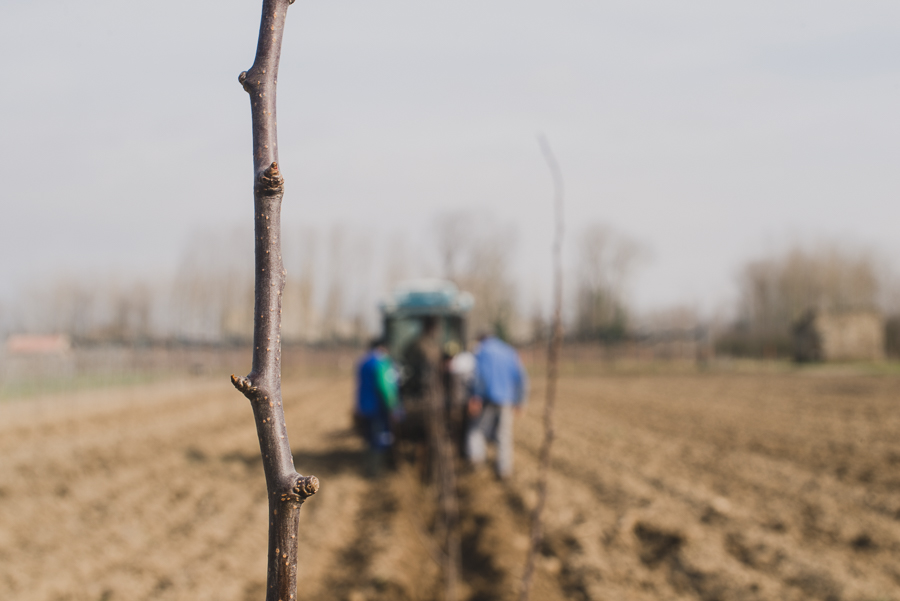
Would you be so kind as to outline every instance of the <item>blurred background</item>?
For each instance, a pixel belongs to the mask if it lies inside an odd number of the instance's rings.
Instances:
[[[300,590],[311,598],[421,600],[443,598],[434,492],[408,462],[378,481],[362,472],[364,444],[350,431],[354,366],[367,339],[381,331],[379,307],[401,281],[447,279],[474,297],[468,334],[491,328],[516,345],[532,379],[532,407],[516,418],[515,478],[499,483],[486,472],[459,470],[460,600],[513,599],[518,588],[536,493],[546,346],[551,315],[552,180],[536,138],[546,134],[565,181],[564,346],[544,541],[535,572],[534,599],[900,600],[900,235],[900,4],[883,0],[774,2],[534,1],[297,0],[288,16],[279,77],[280,167],[287,181],[283,207],[284,305],[284,406],[297,468],[320,477],[323,489],[301,511]],[[253,294],[252,172],[249,104],[236,78],[254,61],[260,1],[3,0],[0,4],[0,422],[0,598],[51,601],[261,599],[265,594],[266,496],[253,419],[226,376],[249,371]]]
[[[618,342],[688,337],[730,354],[790,356],[792,328],[810,309],[877,313],[888,354],[897,348],[894,317],[900,310],[897,180],[900,79],[898,8],[892,3],[763,2],[740,7],[705,1],[687,6],[639,3],[464,2],[428,7],[412,2],[306,2],[293,7],[284,44],[279,93],[280,159],[288,184],[284,203],[285,343],[293,344],[357,343],[378,330],[377,302],[399,281],[422,276],[449,278],[476,296],[475,323],[497,325],[519,344],[542,337],[549,317],[551,182],[534,137],[546,133],[563,168],[566,185],[566,334],[573,339]],[[79,350],[105,345],[148,347],[247,343],[253,294],[249,107],[235,76],[252,62],[260,8],[253,2],[132,5],[98,0],[80,4],[7,2],[0,9],[0,49],[7,60],[0,110],[0,190],[5,216],[0,248],[0,335],[59,335],[58,340],[6,344],[3,386],[21,367],[13,356],[41,344]]]

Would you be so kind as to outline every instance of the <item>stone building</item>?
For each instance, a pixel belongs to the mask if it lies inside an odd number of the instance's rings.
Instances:
[[[800,362],[815,361],[837,361],[882,360],[885,356],[885,324],[883,316],[878,312],[865,310],[836,312],[820,310],[809,310],[795,325],[793,338],[795,359]]]

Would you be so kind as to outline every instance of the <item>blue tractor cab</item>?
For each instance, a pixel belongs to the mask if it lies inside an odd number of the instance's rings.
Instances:
[[[399,441],[428,441],[427,417],[423,394],[422,365],[414,348],[427,329],[441,347],[442,364],[439,370],[442,375],[443,399],[448,427],[457,434],[462,431],[465,382],[449,369],[452,360],[467,347],[467,316],[474,303],[472,295],[461,291],[452,282],[436,279],[406,281],[395,288],[391,297],[380,305],[383,321],[383,338],[393,361],[399,371],[400,395],[405,414],[403,422],[395,425],[394,432]]]
[[[420,336],[426,319],[438,319],[439,337],[444,354],[451,357],[467,347],[466,317],[473,305],[473,296],[467,292],[461,292],[453,282],[437,279],[421,279],[404,282],[396,287],[390,299],[381,304],[384,337],[392,359],[402,366],[402,361],[406,348]]]

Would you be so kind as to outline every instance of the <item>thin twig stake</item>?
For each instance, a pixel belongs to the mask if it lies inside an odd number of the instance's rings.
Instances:
[[[528,601],[536,559],[543,538],[542,523],[542,513],[546,503],[548,478],[550,465],[550,452],[554,437],[554,413],[559,357],[562,340],[561,308],[562,304],[562,248],[564,232],[564,192],[562,175],[559,165],[545,136],[540,134],[538,138],[541,150],[550,170],[554,187],[555,230],[553,248],[553,315],[551,335],[548,348],[547,363],[546,397],[543,418],[545,435],[539,454],[538,497],[531,518],[530,546],[522,579],[519,601]]]
[[[250,96],[253,136],[255,247],[255,298],[252,369],[247,377],[231,376],[232,384],[250,400],[256,424],[267,484],[269,533],[266,601],[294,601],[296,593],[299,510],[304,500],[318,490],[319,484],[315,476],[304,477],[296,472],[286,430],[281,393],[281,326],[282,294],[285,282],[280,239],[280,211],[284,190],[284,181],[278,169],[276,117],[276,83],[286,12],[293,0],[264,0],[256,57],[252,67],[239,75],[239,81]]]

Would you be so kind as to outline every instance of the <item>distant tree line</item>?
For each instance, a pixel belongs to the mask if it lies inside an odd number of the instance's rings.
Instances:
[[[424,277],[445,277],[473,295],[476,301],[470,319],[470,333],[491,329],[518,343],[547,336],[549,320],[536,293],[529,298],[515,262],[519,244],[517,228],[484,213],[460,210],[436,214],[426,232],[393,231],[380,233],[346,224],[323,227],[283,228],[283,250],[287,281],[284,293],[283,338],[286,343],[358,343],[379,329],[377,306],[401,280]],[[164,342],[227,344],[245,344],[251,339],[253,297],[252,232],[248,227],[196,231],[188,238],[174,273],[166,277],[62,277],[23,289],[16,303],[4,307],[3,328],[8,332],[65,333],[77,343],[150,344]],[[645,252],[643,245],[603,224],[591,224],[572,232],[572,253],[569,260],[570,305],[565,309],[567,337],[583,341],[618,342],[629,336],[632,317],[627,293],[629,281]],[[528,274],[541,282],[546,274]]]
[[[885,317],[886,354],[900,357],[900,285],[887,264],[873,253],[836,244],[799,245],[748,261],[738,272],[736,301],[731,319],[714,326],[689,307],[672,307],[636,317],[630,298],[630,282],[648,254],[645,245],[605,224],[595,223],[573,228],[567,254],[565,336],[572,341],[613,345],[626,341],[649,343],[682,340],[714,345],[717,353],[741,356],[791,356],[793,328],[809,309],[836,311],[876,310]],[[470,319],[470,335],[489,328],[518,343],[548,338],[549,317],[534,289],[534,273],[518,273],[519,236],[515,226],[480,212],[459,210],[439,213],[418,232],[402,231],[378,232],[345,224],[324,227],[284,228],[283,239],[287,282],[284,293],[283,341],[307,344],[359,343],[379,330],[377,306],[401,280],[424,277],[443,277],[472,293],[476,300]],[[23,290],[16,302],[3,304],[1,317],[4,332],[65,333],[77,344],[153,344],[164,343],[246,344],[251,337],[253,296],[252,230],[228,228],[194,232],[186,243],[177,267],[169,277],[82,276],[57,278]]]
[[[545,339],[549,331],[549,316],[537,309],[530,320],[526,318],[520,292],[521,286],[513,275],[512,260],[516,251],[516,231],[512,226],[500,224],[471,212],[456,211],[439,215],[435,221],[436,235],[443,276],[474,295],[476,302],[470,321],[474,329],[491,329],[507,339]],[[567,336],[576,340],[612,343],[622,341],[629,335],[631,315],[628,296],[628,285],[635,269],[647,253],[645,247],[631,238],[604,224],[593,223],[576,230],[576,247],[571,263],[573,292]]]
[[[635,268],[646,252],[643,245],[603,224],[592,224],[584,228],[576,241],[577,259],[575,277],[575,317],[572,329],[572,336],[583,341],[617,342],[625,339],[629,332],[631,314],[627,298],[627,287]]]

